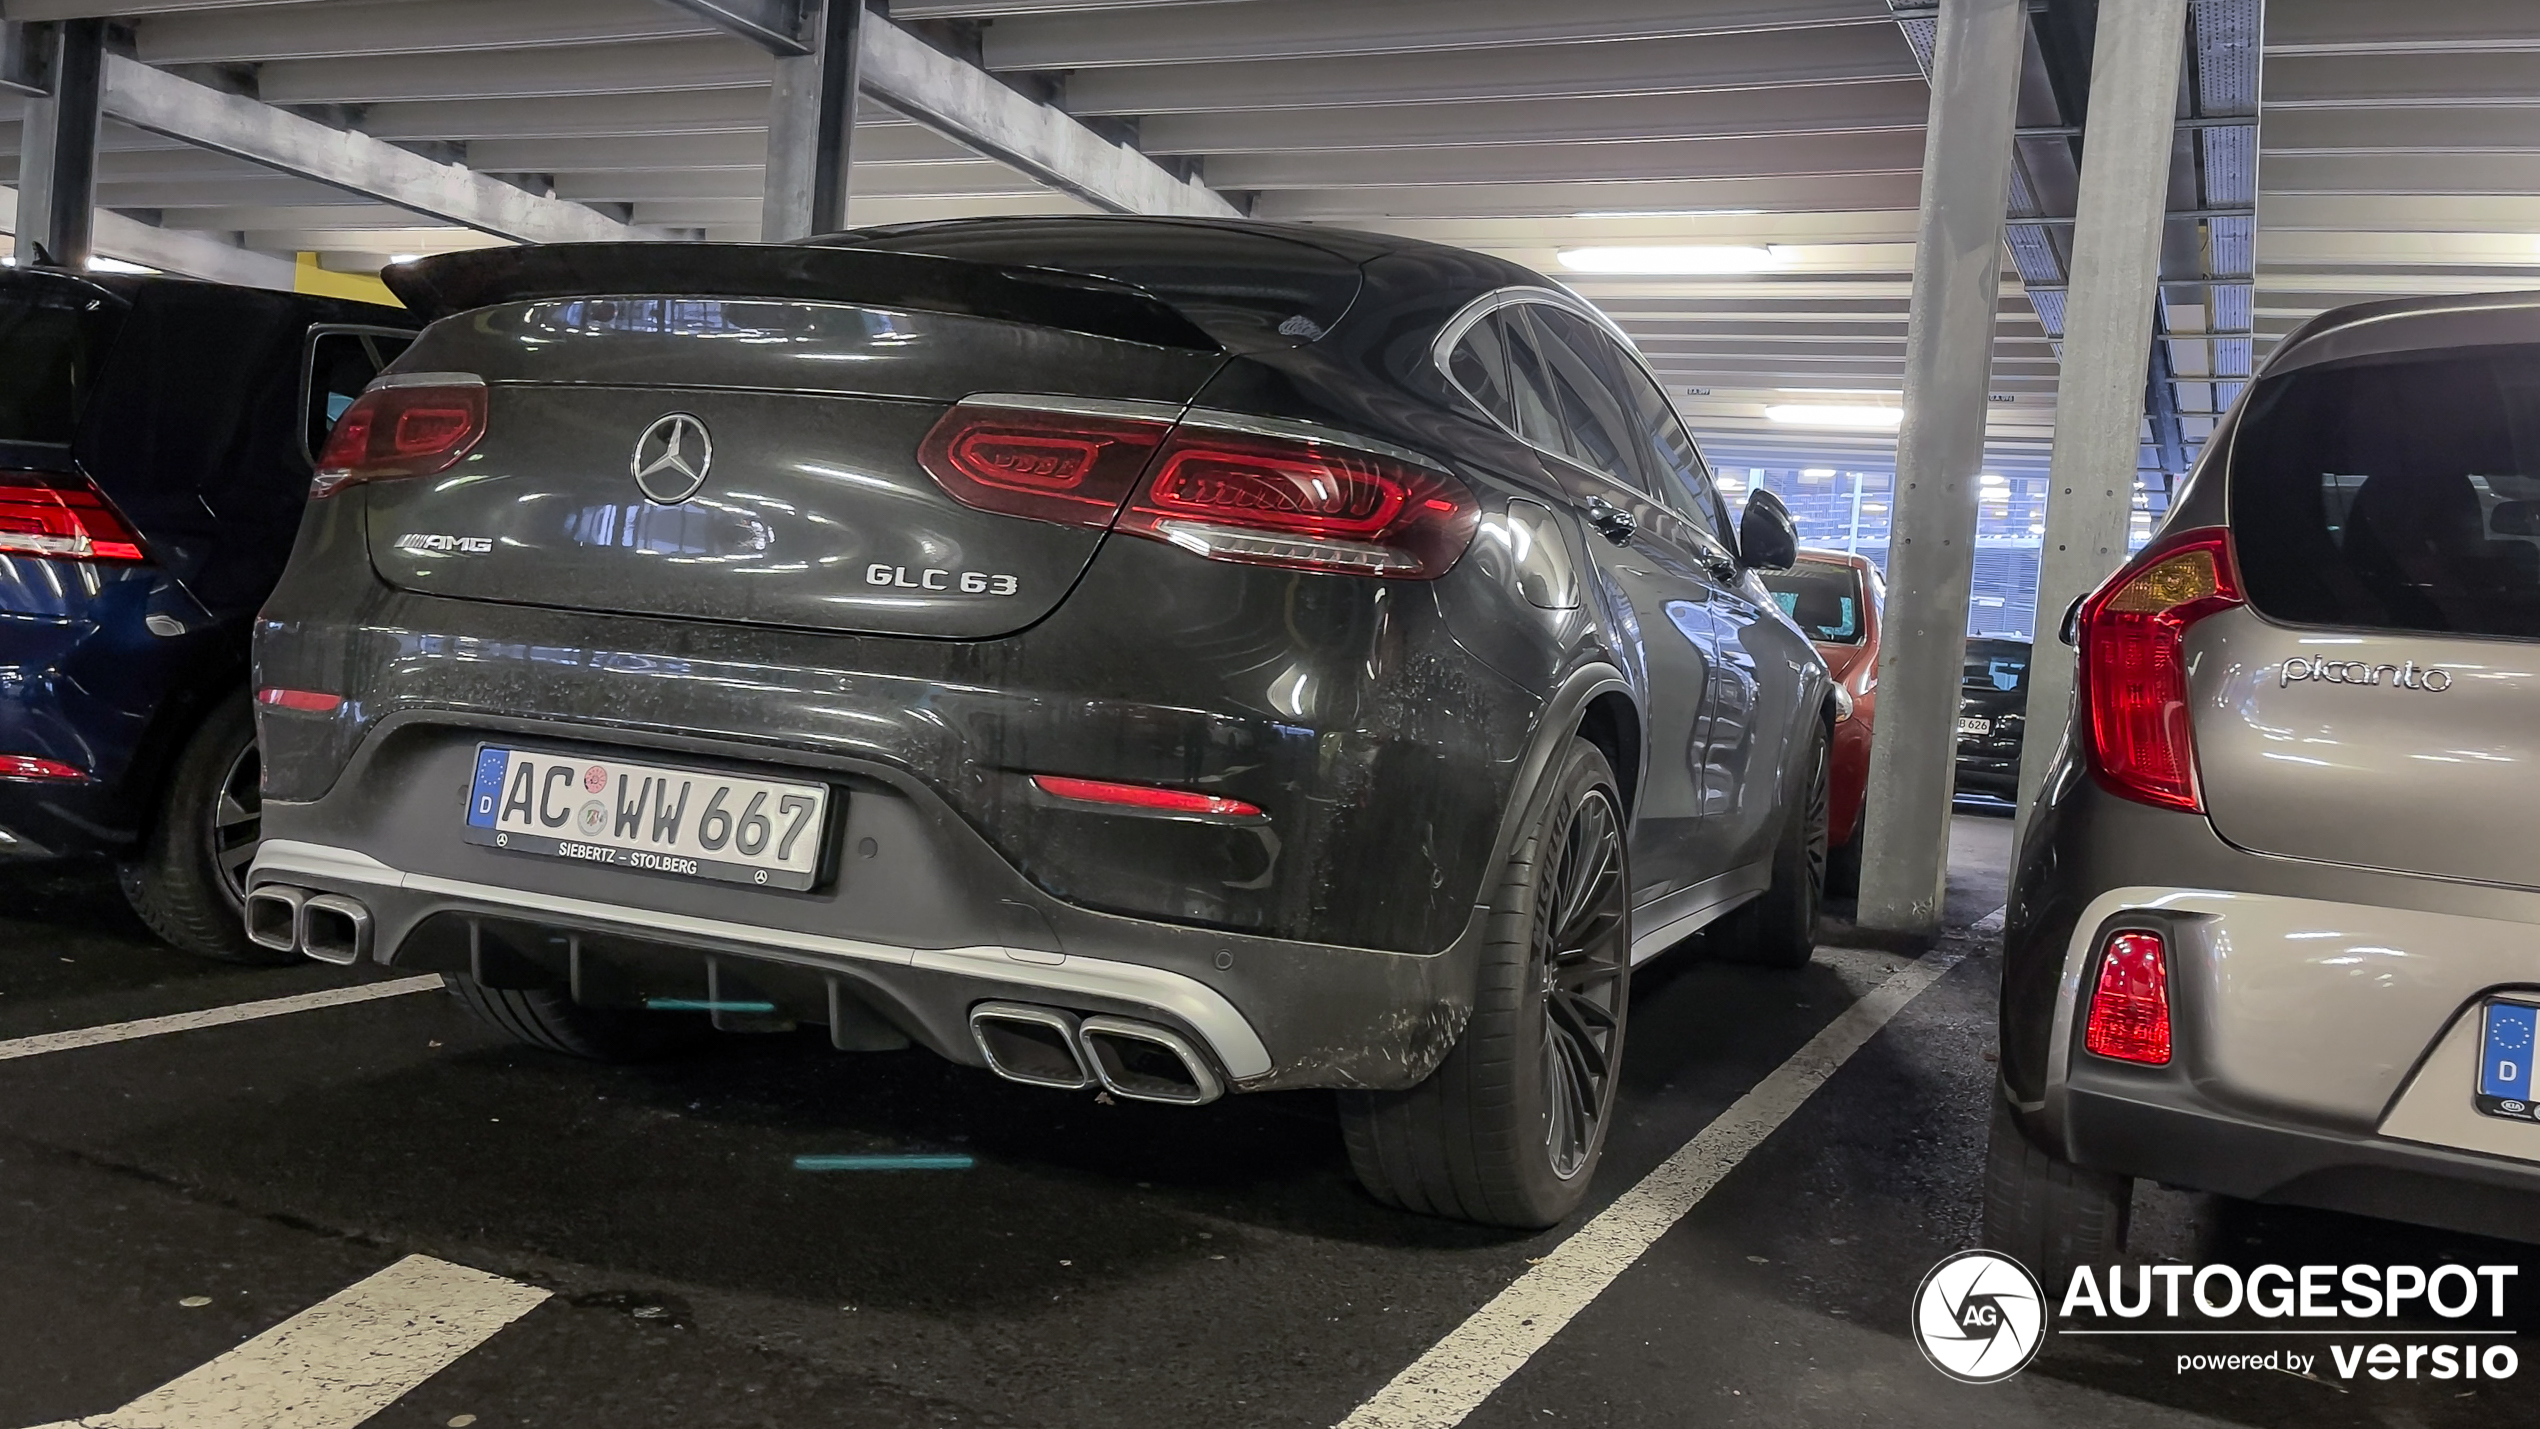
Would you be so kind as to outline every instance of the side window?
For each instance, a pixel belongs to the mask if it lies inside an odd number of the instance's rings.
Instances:
[[[1657,475],[1660,497],[1702,525],[1734,550],[1732,527],[1704,463],[1677,412],[1648,372],[1627,353],[1617,349],[1611,354],[1624,392],[1632,404],[1635,427],[1650,467]]]
[[[1500,327],[1487,317],[1475,323],[1458,342],[1448,358],[1448,376],[1468,397],[1513,431],[1518,427],[1516,407],[1507,379],[1507,356]]]
[[[411,344],[412,334],[376,330],[319,328],[311,337],[303,428],[305,452],[313,463],[334,423],[386,365]]]
[[[1607,352],[1608,340],[1590,323],[1576,314],[1545,305],[1529,305],[1538,330],[1544,337],[1544,355],[1562,425],[1568,435],[1574,458],[1626,485],[1645,491],[1649,488],[1635,451],[1641,445],[1636,423],[1627,412],[1615,389],[1616,376]]]
[[[1507,353],[1510,389],[1517,416],[1516,429],[1524,439],[1547,450],[1569,456],[1575,453],[1561,426],[1548,369],[1535,328],[1526,320],[1524,306],[1502,308],[1486,320],[1496,330]]]

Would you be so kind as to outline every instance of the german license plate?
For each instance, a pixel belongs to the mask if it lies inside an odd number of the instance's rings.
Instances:
[[[2479,1110],[2492,1115],[2528,1121],[2540,1120],[2540,1114],[2535,1114],[2533,1058],[2536,1032],[2540,1032],[2540,1006],[2512,1001],[2489,1001],[2480,1009],[2480,1053],[2475,1100]]]
[[[1990,734],[1992,727],[1992,720],[1984,717],[1961,717],[1958,722],[1958,733],[1964,737],[1983,737]]]
[[[464,829],[465,841],[515,852],[576,860],[662,876],[723,881],[793,890],[811,888],[818,869],[830,792],[826,785],[777,782],[710,772],[480,745]]]

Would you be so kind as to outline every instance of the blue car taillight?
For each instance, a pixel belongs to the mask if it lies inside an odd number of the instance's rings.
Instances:
[[[21,472],[0,474],[0,556],[19,555],[70,560],[138,563],[147,559],[138,536],[88,480],[77,475]]]

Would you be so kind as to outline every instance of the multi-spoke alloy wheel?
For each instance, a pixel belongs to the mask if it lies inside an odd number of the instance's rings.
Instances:
[[[1607,790],[1593,787],[1567,815],[1553,842],[1553,871],[1536,924],[1535,942],[1544,1020],[1541,1061],[1546,1112],[1546,1145],[1554,1175],[1567,1180],[1579,1174],[1591,1156],[1612,1097],[1614,1064],[1621,1029],[1620,1006],[1629,959],[1627,905],[1620,818]]]
[[[1407,1209],[1508,1226],[1540,1229],[1575,1211],[1594,1177],[1617,1094],[1629,1003],[1631,926],[1624,808],[1608,758],[1596,745],[1575,738],[1527,802],[1528,823],[1492,889],[1486,935],[1474,951],[1473,1005],[1459,1041],[1423,1082],[1401,1091],[1343,1093],[1342,1124],[1353,1167],[1372,1195]]]
[[[246,877],[256,850],[261,821],[260,757],[257,747],[251,743],[237,751],[221,781],[219,791],[207,813],[206,845],[220,876],[222,889],[233,906],[243,910]]]

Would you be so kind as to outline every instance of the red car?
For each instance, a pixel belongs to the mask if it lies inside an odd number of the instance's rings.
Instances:
[[[1815,645],[1835,680],[1842,717],[1835,730],[1831,753],[1828,887],[1832,892],[1857,892],[1860,867],[1862,815],[1872,734],[1884,585],[1879,570],[1868,558],[1848,552],[1802,549],[1793,568],[1761,577],[1780,605]]]

